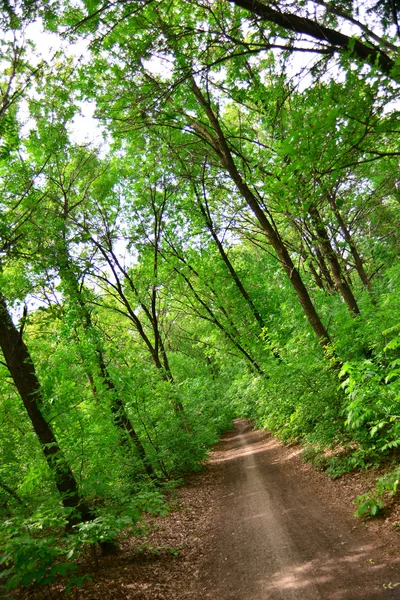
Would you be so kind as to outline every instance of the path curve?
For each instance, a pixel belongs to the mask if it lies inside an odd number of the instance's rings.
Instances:
[[[218,513],[211,531],[211,539],[198,587],[198,598],[217,600],[400,600],[400,585],[389,588],[400,581],[400,564],[392,559],[387,564],[366,533],[359,531],[351,517],[322,503],[313,490],[307,487],[299,472],[293,469],[287,449],[266,432],[254,431],[246,419],[236,419],[234,430],[223,437],[212,457],[212,463],[219,463],[223,471],[223,487],[220,492]]]

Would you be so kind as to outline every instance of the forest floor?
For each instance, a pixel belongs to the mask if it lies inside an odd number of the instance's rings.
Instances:
[[[284,446],[266,432],[253,430],[247,420],[237,419],[234,430],[225,434],[214,450],[204,472],[190,476],[172,499],[174,507],[166,517],[149,518],[147,532],[141,537],[123,541],[119,555],[99,558],[96,568],[89,558],[82,566],[94,579],[76,592],[76,599],[83,600],[358,600],[400,599],[400,504],[394,504],[391,513],[374,520],[354,519],[354,498],[372,485],[377,473],[369,472],[346,475],[338,480],[333,480],[302,461],[301,447],[294,445]],[[13,598],[41,598],[39,591],[26,591]],[[53,587],[51,598],[64,598],[63,589]]]

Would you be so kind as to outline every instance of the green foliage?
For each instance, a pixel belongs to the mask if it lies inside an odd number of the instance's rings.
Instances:
[[[374,52],[380,37],[367,37],[379,21],[387,29],[388,17],[376,8],[365,14],[365,48],[371,53],[367,68],[353,39],[348,40],[337,61],[338,47],[321,54],[320,42],[307,79],[293,72],[291,56],[297,45],[291,31],[288,48],[282,48],[287,31],[274,23],[250,21],[251,12],[224,1],[212,12],[200,3],[142,4],[130,12],[123,4],[87,0],[81,3],[5,3],[0,13],[5,32],[0,75],[0,299],[13,318],[18,339],[26,345],[28,359],[9,371],[10,354],[2,338],[0,364],[0,505],[3,563],[9,589],[19,584],[48,585],[65,574],[69,587],[83,582],[73,562],[85,546],[113,543],[123,534],[135,535],[142,513],[162,516],[169,510],[159,489],[170,490],[188,473],[202,469],[210,449],[235,416],[247,417],[286,440],[305,443],[305,457],[334,478],[354,469],[378,464],[400,447],[400,311],[399,228],[398,153],[398,91],[378,59],[395,40],[388,31],[379,55]],[[47,445],[27,404],[33,392],[38,399],[36,408],[50,432],[70,478],[66,493],[60,492],[57,462],[46,461]],[[387,495],[397,491],[397,474],[380,481],[376,492],[359,500],[359,514],[378,514]],[[29,23],[39,17],[61,48],[50,59],[29,37]],[[62,529],[72,513],[67,501],[75,494],[95,512],[94,520],[77,523],[67,535]],[[334,28],[353,11],[339,1],[318,21]],[[37,388],[20,396],[16,373],[23,373]],[[74,45],[84,35],[91,46],[78,61]],[[83,143],[84,112],[94,113]],[[307,2],[299,2],[299,14],[312,14]]]
[[[0,562],[3,568],[0,574],[1,580],[6,581],[2,588],[7,591],[13,589],[20,585],[25,586],[31,585],[42,586],[49,586],[59,577],[65,577],[70,586],[79,584],[79,577],[73,575],[78,569],[77,565],[71,561],[72,553],[68,551],[68,546],[61,535],[54,533],[55,527],[59,528],[62,521],[59,516],[55,519],[54,512],[45,514],[41,517],[27,519],[15,518],[3,522],[0,550],[1,556]]]
[[[341,386],[345,390],[349,400],[346,407],[348,427],[355,431],[355,438],[369,449],[371,447],[382,453],[395,449],[400,445],[400,416],[399,359],[393,357],[399,346],[399,329],[397,325],[384,331],[382,335],[387,336],[394,333],[398,334],[383,347],[382,351],[372,359],[345,362],[340,374],[342,381]]]
[[[135,495],[120,496],[99,509],[99,515],[92,520],[76,524],[69,533],[64,531],[65,520],[59,512],[42,506],[33,517],[27,518],[21,516],[6,520],[2,526],[0,552],[3,569],[0,573],[0,579],[5,580],[4,589],[8,591],[20,585],[49,586],[61,577],[68,592],[74,586],[81,586],[89,576],[80,574],[75,559],[88,548],[93,548],[97,545],[111,544],[118,545],[118,539],[123,535],[127,536],[136,534],[140,530],[139,519],[144,512],[155,516],[164,516],[169,510],[161,491],[144,488]]]
[[[87,545],[103,544],[108,542],[117,544],[117,537],[121,530],[128,527],[132,524],[132,517],[128,515],[114,516],[116,515],[102,515],[93,520],[81,523],[75,526],[76,531],[74,536],[71,536],[72,547],[70,551],[71,555],[76,554],[82,546]]]
[[[370,497],[368,493],[360,496],[356,499],[356,503],[358,507],[355,514],[360,517],[367,516],[375,517],[380,515],[383,503],[381,499],[377,496]]]
[[[77,569],[77,564],[65,562],[54,564],[56,560],[60,558],[62,552],[60,548],[54,547],[54,540],[50,538],[40,539],[31,538],[27,536],[20,536],[8,541],[4,546],[4,554],[1,562],[6,565],[13,565],[1,572],[2,578],[7,578],[7,583],[5,589],[8,591],[15,588],[19,585],[26,586],[32,583],[44,586],[52,583],[59,576],[66,576],[69,571],[73,571]]]
[[[19,136],[18,125],[14,115],[8,114],[0,120],[0,161],[8,159],[12,151],[18,147],[19,141]]]
[[[365,516],[370,516],[374,517],[379,515],[385,504],[391,498],[397,494],[400,480],[400,470],[398,467],[397,469],[384,475],[378,479],[373,490],[357,498],[356,503],[358,506],[356,513],[356,515],[360,517]]]

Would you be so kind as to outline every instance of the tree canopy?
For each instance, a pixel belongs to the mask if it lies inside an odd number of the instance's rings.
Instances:
[[[0,75],[0,434],[0,499],[3,582],[8,591],[19,585],[45,585],[75,567],[73,561],[85,543],[100,544],[105,553],[115,546],[119,531],[130,526],[133,533],[143,511],[162,514],[167,509],[164,492],[187,473],[201,468],[209,449],[236,416],[248,417],[285,440],[297,440],[306,446],[306,453],[333,476],[390,460],[400,443],[400,340],[399,127],[400,43],[398,2],[217,0],[61,1],[2,0],[0,7],[2,29]],[[375,513],[385,494],[397,491],[399,471],[394,465],[380,483],[380,495],[360,501],[359,511]]]

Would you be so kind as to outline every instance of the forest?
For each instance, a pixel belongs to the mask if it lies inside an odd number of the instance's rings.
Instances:
[[[6,593],[20,585],[46,585],[67,573],[69,587],[83,585],[74,561],[87,543],[112,553],[121,531],[134,531],[143,513],[163,514],[169,509],[164,495],[180,483],[186,474],[202,469],[210,449],[236,417],[246,417],[286,441],[302,443],[305,457],[334,478],[352,470],[386,464],[386,473],[377,483],[376,493],[358,500],[358,514],[377,514],[387,494],[396,494],[400,475],[398,452],[400,445],[400,187],[399,170],[400,6],[396,0],[250,0],[1,0],[0,111],[0,543],[1,581]]]

